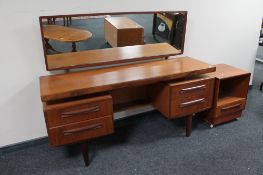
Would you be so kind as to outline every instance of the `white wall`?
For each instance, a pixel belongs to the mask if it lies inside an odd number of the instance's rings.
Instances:
[[[233,0],[229,1],[225,0],[219,0],[215,1],[207,0],[192,1],[188,0],[168,0],[164,1],[156,0],[110,0],[112,1],[100,0],[87,1],[81,0],[47,0],[43,1],[31,0],[16,1],[14,0],[0,0],[0,49],[1,53],[0,76],[0,147],[44,136],[46,136],[46,132],[40,99],[38,76],[48,74],[45,69],[38,20],[38,16],[45,15],[68,14],[83,13],[121,11],[142,11],[165,10],[185,10],[189,11],[189,19],[187,28],[186,47],[185,55],[192,56],[211,63],[227,63],[247,70],[252,72],[255,57],[262,14],[260,9],[263,5],[262,0]]]

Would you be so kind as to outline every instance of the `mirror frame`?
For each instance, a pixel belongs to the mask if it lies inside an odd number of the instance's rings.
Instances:
[[[179,55],[184,53],[185,42],[186,28],[187,24],[187,20],[188,12],[186,11],[139,11],[135,12],[118,12],[98,13],[82,14],[78,14],[60,15],[40,16],[39,19],[40,29],[41,33],[41,37],[44,55],[45,59],[45,64],[47,72],[48,71],[63,70],[67,70],[76,68],[80,68],[77,65],[73,67],[72,66],[69,68],[65,67],[57,69],[49,69],[48,66],[47,55],[48,55],[46,51],[47,50],[46,47],[43,30],[43,19],[51,18],[55,17],[56,18],[71,17],[90,16],[94,16],[113,15],[120,15],[139,14],[145,14],[164,13],[184,13],[185,15],[185,22],[183,30],[182,44],[181,53],[177,55]]]

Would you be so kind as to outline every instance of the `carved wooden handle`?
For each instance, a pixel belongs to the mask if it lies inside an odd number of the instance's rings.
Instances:
[[[221,109],[221,111],[232,109],[236,108],[241,106],[241,104],[235,104],[237,105],[228,106]]]
[[[201,86],[197,86],[183,89],[180,90],[180,93],[185,93],[197,90],[201,89],[205,89],[206,87],[206,85],[199,85]]]
[[[63,132],[64,136],[71,135],[75,133],[86,131],[97,129],[101,128],[102,126],[102,125],[100,122],[99,124],[95,124],[80,128],[69,130],[67,130]]]
[[[199,99],[187,102],[183,103],[180,104],[180,107],[185,107],[190,106],[195,104],[204,103],[205,102],[205,98],[201,98],[203,99]]]
[[[84,109],[80,109],[73,111],[62,113],[61,112],[61,117],[64,118],[71,117],[75,115],[86,114],[99,111],[100,109],[100,107],[99,106],[95,106],[95,107],[86,108]]]

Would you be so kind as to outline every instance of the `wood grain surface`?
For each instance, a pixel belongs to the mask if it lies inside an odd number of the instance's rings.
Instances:
[[[94,93],[107,91],[115,89],[127,87],[132,86],[144,85],[183,77],[211,72],[215,71],[215,67],[213,66],[195,59],[186,57],[168,60],[164,60],[152,62],[128,65],[88,71],[83,71],[64,74],[44,76],[40,77],[40,81],[41,97],[42,101],[52,100]]]
[[[86,30],[83,30],[75,28],[67,27],[56,25],[44,25],[43,28],[44,38],[64,42],[77,42],[81,41],[86,40],[92,37],[92,33]]]
[[[114,48],[101,49],[76,52],[66,53],[51,55],[47,56],[48,67],[53,70],[57,69],[61,69],[79,67],[83,67],[96,66],[127,62],[136,61],[147,60],[155,58],[162,58],[177,55],[181,53],[181,51],[175,48],[167,43],[158,43],[156,44],[138,45],[134,46],[130,46]]]

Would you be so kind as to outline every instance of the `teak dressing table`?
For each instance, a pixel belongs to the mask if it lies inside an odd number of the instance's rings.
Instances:
[[[110,36],[121,32],[125,26],[117,27],[116,21],[110,21],[118,18],[109,18],[104,20],[105,26],[108,27],[105,34],[108,38],[108,42],[114,46],[114,48],[107,48],[66,53],[54,54],[55,55],[45,53],[46,65],[47,70],[67,70],[75,68],[91,67],[93,70],[85,70],[45,76],[40,77],[40,89],[41,97],[49,141],[52,146],[62,146],[76,143],[80,143],[81,148],[85,164],[89,165],[89,158],[87,141],[114,133],[114,113],[151,104],[154,108],[162,113],[164,117],[170,120],[184,117],[186,120],[186,136],[190,136],[192,129],[192,122],[193,116],[198,113],[212,126],[226,122],[240,117],[246,101],[250,75],[250,73],[224,64],[216,65],[211,65],[193,58],[187,57],[183,57],[171,58],[184,52],[184,40],[187,12],[182,12],[172,13],[175,15],[184,15],[177,22],[184,24],[178,29],[181,40],[175,45],[181,45],[181,48],[176,48],[166,43],[144,44],[141,37],[143,32],[142,27],[138,27],[138,31],[137,44],[124,42],[125,47],[116,47],[122,38],[122,37],[112,39]],[[129,34],[137,29],[132,21],[132,27],[126,30]],[[40,17],[40,25],[44,24],[49,17]],[[155,14],[158,12],[142,12],[145,14]],[[70,15],[66,17],[78,17],[82,15]],[[46,51],[46,43],[43,42],[44,51]],[[44,41],[43,29],[42,27],[42,40]],[[110,15],[119,15],[119,13],[114,13]],[[117,22],[122,21],[119,17]],[[65,16],[54,16],[64,18]]]
[[[186,57],[181,58],[167,59],[149,62],[132,64],[92,70],[45,76],[40,77],[41,99],[43,103],[45,117],[50,144],[54,146],[60,146],[80,142],[84,142],[81,147],[86,165],[89,164],[87,143],[86,145],[85,141],[102,136],[112,134],[114,130],[113,113],[146,104],[151,104],[164,115],[167,119],[175,119],[179,117],[186,117],[186,136],[190,136],[192,128],[192,117],[196,113],[215,108],[214,87],[217,87],[217,81],[213,73],[216,69],[216,67],[192,58]],[[246,80],[240,88],[244,87],[243,93],[246,94],[248,85]],[[243,102],[238,111],[240,114],[244,107]],[[234,114],[230,105],[228,115]],[[249,73],[245,73],[247,80],[249,80]]]

